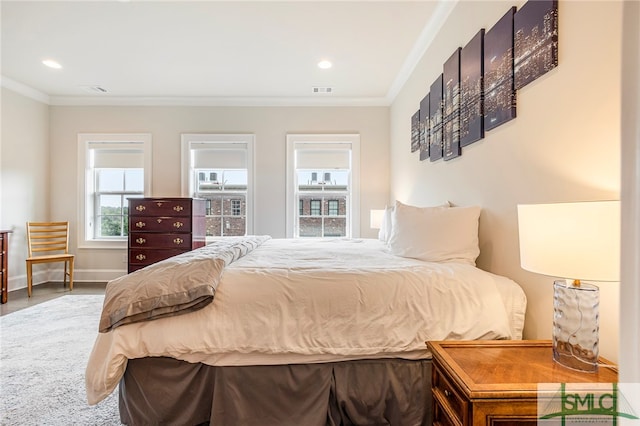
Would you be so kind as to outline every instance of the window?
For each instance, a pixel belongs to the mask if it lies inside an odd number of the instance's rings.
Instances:
[[[239,200],[233,199],[235,200],[231,200],[231,207],[232,213],[230,213],[234,216],[241,216],[241,200]]]
[[[287,237],[357,237],[359,233],[359,135],[287,135]]]
[[[128,198],[140,198],[150,193],[151,179],[151,134],[78,134],[78,168],[82,183],[80,187],[81,213],[78,225],[79,247],[121,248],[126,246],[128,230]]]
[[[339,201],[337,200],[330,200],[328,201],[327,212],[328,216],[338,216],[339,212]]]
[[[126,237],[128,233],[128,198],[139,197],[144,197],[144,172],[142,168],[94,168],[95,190],[95,204],[94,208],[95,216],[94,239],[116,237]]]
[[[320,216],[321,214],[321,201],[319,200],[311,200],[310,205],[311,213],[309,213],[313,216]]]
[[[210,237],[219,236],[238,236],[253,233],[253,147],[254,135],[190,134],[182,134],[182,192],[184,196],[207,199],[206,235]]]

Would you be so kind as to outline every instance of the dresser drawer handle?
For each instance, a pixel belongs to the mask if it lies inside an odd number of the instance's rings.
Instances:
[[[452,393],[447,389],[444,390],[444,394],[447,398],[451,397]]]
[[[136,259],[142,261],[140,260],[145,260],[146,258],[147,257],[143,254],[138,254],[136,257]]]
[[[143,205],[138,205],[137,207],[136,205],[136,210],[141,212],[142,211],[143,211],[147,208]]]
[[[174,206],[173,209],[174,211],[179,212],[185,209],[181,206]]]
[[[174,222],[173,226],[176,228],[178,228],[178,229],[182,227],[183,225],[183,223],[181,222]]]
[[[178,245],[183,243],[184,241],[184,240],[180,238],[176,238],[173,240],[174,244]]]
[[[136,223],[136,227],[138,228],[142,228],[146,226],[146,223],[141,221],[140,221]]]
[[[136,239],[136,242],[139,244],[144,244],[146,241],[147,240],[141,237],[140,237]]]

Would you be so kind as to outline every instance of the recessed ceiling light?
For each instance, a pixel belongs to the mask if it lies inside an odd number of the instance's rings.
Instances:
[[[61,64],[54,60],[48,59],[44,60],[41,62],[48,67],[55,69],[60,69],[62,68]]]
[[[333,87],[326,86],[320,87],[322,86],[316,86],[312,87],[312,93],[315,94],[332,94],[334,90]]]
[[[319,68],[324,69],[328,69],[332,67],[332,63],[330,61],[326,60],[321,60],[317,65]]]

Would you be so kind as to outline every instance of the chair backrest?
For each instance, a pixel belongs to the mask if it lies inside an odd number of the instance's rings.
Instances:
[[[27,230],[28,252],[29,257],[64,253],[68,255],[68,236],[69,222],[27,222]]]

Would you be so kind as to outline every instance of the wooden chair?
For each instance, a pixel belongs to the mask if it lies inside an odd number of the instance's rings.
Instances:
[[[27,222],[27,227],[28,257],[26,261],[28,293],[29,298],[32,294],[32,265],[35,264],[55,262],[64,262],[64,285],[68,275],[70,290],[73,290],[74,254],[68,254],[69,222]]]

